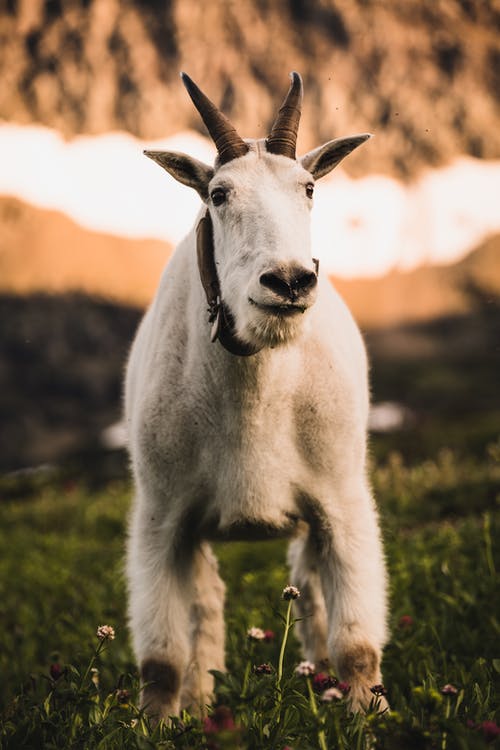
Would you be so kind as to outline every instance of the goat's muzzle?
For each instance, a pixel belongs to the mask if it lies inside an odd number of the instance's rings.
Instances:
[[[317,284],[317,273],[302,267],[292,266],[294,267],[281,267],[269,270],[261,275],[259,279],[260,284],[267,290],[272,291],[273,299],[278,304],[286,303],[299,304],[307,299]]]

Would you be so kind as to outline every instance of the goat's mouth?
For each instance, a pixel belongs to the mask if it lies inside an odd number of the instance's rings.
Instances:
[[[254,306],[266,313],[272,315],[279,317],[288,317],[303,313],[307,310],[307,306],[294,303],[268,304],[257,302],[250,297],[247,300]]]

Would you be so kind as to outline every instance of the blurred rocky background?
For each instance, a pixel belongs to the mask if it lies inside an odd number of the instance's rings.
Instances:
[[[353,130],[377,132],[378,147],[349,160],[349,171],[370,170],[410,178],[423,167],[440,165],[460,153],[492,160],[500,154],[499,108],[500,86],[500,2],[492,0],[217,0],[3,0],[0,22],[0,118],[21,123],[39,123],[56,128],[67,136],[124,130],[147,139],[169,135],[187,127],[205,132],[178,79],[179,71],[184,69],[215,97],[235,124],[244,126],[243,135],[266,134],[283,93],[286,72],[296,68],[303,75],[307,99],[301,123],[299,145],[305,151],[330,138]]]
[[[427,170],[446,165],[465,155],[486,161],[500,159],[500,2],[495,0],[271,0],[2,0],[0,7],[0,121],[19,125],[38,124],[58,130],[66,138],[123,131],[146,140],[189,130],[205,132],[178,78],[183,68],[218,102],[244,136],[265,136],[286,88],[289,69],[302,72],[307,100],[300,127],[299,150],[303,152],[328,139],[351,132],[376,132],[376,148],[359,149],[344,165],[348,175],[385,174],[409,184]],[[122,374],[127,352],[142,310],[153,293],[171,247],[158,240],[125,238],[88,230],[61,212],[46,210],[7,194],[0,196],[0,472],[6,474],[41,465],[87,476],[90,482],[127,471],[119,430],[109,429],[120,420]],[[388,409],[374,417],[376,455],[398,448],[411,460],[448,445],[480,450],[498,435],[500,415],[498,376],[500,361],[500,235],[491,235],[453,265],[426,265],[410,271],[393,270],[384,277],[334,280],[366,333],[371,357],[374,401]]]

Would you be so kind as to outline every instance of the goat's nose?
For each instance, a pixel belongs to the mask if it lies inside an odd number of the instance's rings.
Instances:
[[[282,298],[293,301],[311,291],[317,284],[317,274],[302,267],[291,269],[274,269],[265,273],[260,276],[260,283],[265,287],[269,289]]]

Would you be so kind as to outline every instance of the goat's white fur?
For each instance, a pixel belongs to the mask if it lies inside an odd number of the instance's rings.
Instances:
[[[326,277],[320,275],[318,287],[307,296],[304,314],[277,316],[251,302],[273,305],[275,294],[258,282],[261,274],[273,268],[313,268],[309,236],[311,200],[304,193],[322,153],[330,154],[330,162],[315,171],[320,176],[335,166],[335,147],[330,144],[298,160],[267,153],[262,141],[249,141],[250,152],[214,170],[184,156],[157,154],[152,156],[178,179],[203,194],[213,221],[215,254],[222,295],[234,316],[238,337],[265,347],[252,357],[237,357],[209,340],[206,303],[198,272],[194,229],[177,248],[165,271],[157,294],[141,324],[131,350],[126,379],[126,415],[136,492],[128,548],[129,615],[135,653],[148,686],[144,699],[150,713],[165,717],[188,705],[200,709],[211,700],[212,682],[208,669],[224,669],[223,586],[208,541],[212,538],[258,532],[260,527],[296,533],[289,551],[291,581],[303,592],[297,603],[305,658],[318,662],[328,657],[341,678],[350,682],[352,707],[359,708],[371,700],[370,686],[381,681],[380,656],[386,637],[386,580],[375,508],[366,474],[366,431],[369,401],[365,349],[358,329],[347,308]],[[228,190],[226,203],[216,208],[208,198],[215,186]],[[290,516],[302,519],[295,525]]]

